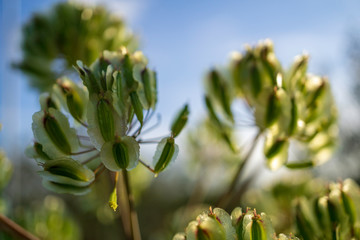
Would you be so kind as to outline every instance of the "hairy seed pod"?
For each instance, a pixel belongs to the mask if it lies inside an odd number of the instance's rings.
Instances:
[[[100,131],[105,142],[110,141],[114,138],[114,133],[115,129],[114,122],[114,118],[112,114],[112,108],[109,102],[105,99],[100,99],[98,103],[97,104],[97,118],[99,125]]]
[[[59,124],[56,119],[47,113],[46,113],[43,120],[43,124],[46,132],[51,140],[57,147],[59,150],[68,155],[72,154],[71,153],[71,148],[69,143]]]

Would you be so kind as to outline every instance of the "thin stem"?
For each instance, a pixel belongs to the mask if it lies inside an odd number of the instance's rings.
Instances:
[[[76,136],[81,139],[90,141],[90,137],[86,136],[78,135]]]
[[[155,170],[153,169],[147,164],[140,159],[139,158],[139,162],[149,170],[153,173],[155,173]]]
[[[134,198],[131,191],[130,182],[127,170],[123,170],[123,174],[124,180],[125,185],[127,194],[127,200],[129,205],[130,217],[129,222],[130,220],[131,226],[132,236],[133,240],[141,240],[141,236],[138,219],[136,209],[135,210]]]
[[[159,113],[157,116],[157,122],[152,126],[142,131],[142,134],[145,134],[152,130],[160,125],[161,121],[161,116]]]
[[[154,137],[156,138],[144,139],[146,140],[139,139],[138,142],[145,142],[154,141],[158,141],[165,137],[169,137],[169,135],[163,135],[165,136]]]
[[[77,119],[76,120],[76,121],[86,128],[88,128],[88,124],[86,124],[86,123],[81,121]]]
[[[82,163],[83,165],[88,163],[97,158],[100,156],[100,153],[97,153],[97,154],[89,158],[83,162]]]
[[[79,152],[73,153],[70,154],[73,155],[79,155],[91,152],[96,150],[96,148],[92,148],[90,149]]]
[[[17,239],[32,240],[40,240],[40,239],[29,232],[13,221],[5,216],[1,214],[0,215],[0,228],[12,235],[13,237]]]
[[[216,206],[221,207],[222,207],[227,204],[228,201],[236,187],[238,180],[244,170],[244,169],[252,154],[256,146],[256,144],[262,132],[260,130],[255,137],[248,152],[245,156],[243,161],[240,164],[230,184],[228,189],[220,198],[216,205]]]
[[[160,142],[158,141],[144,141],[140,140],[139,142],[138,140],[138,143],[143,144],[156,144]]]

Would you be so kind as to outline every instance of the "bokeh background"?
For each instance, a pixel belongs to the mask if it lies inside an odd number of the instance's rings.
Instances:
[[[203,78],[206,71],[213,66],[226,64],[230,53],[235,50],[242,51],[245,43],[254,44],[263,39],[269,38],[273,40],[276,54],[284,66],[289,66],[296,55],[307,51],[310,55],[309,71],[321,75],[325,75],[329,77],[339,110],[340,133],[341,139],[337,153],[332,161],[316,169],[315,174],[334,179],[349,177],[360,179],[359,173],[360,167],[358,156],[360,144],[360,113],[359,108],[360,90],[360,2],[355,0],[341,1],[332,0],[276,1],[225,1],[209,0],[205,1],[117,0],[77,1],[93,5],[100,4],[124,19],[130,29],[139,37],[141,49],[150,60],[150,64],[158,73],[158,90],[159,94],[158,111],[162,117],[162,123],[155,135],[166,132],[174,112],[186,102],[190,103],[191,111],[188,131],[196,129],[198,123],[206,116],[203,101]],[[21,59],[21,27],[36,12],[47,12],[57,0],[1,0],[0,11],[1,27],[0,44],[0,121],[4,127],[0,135],[0,145],[15,164],[16,171],[11,183],[8,196],[14,206],[21,205],[29,199],[41,199],[47,194],[39,184],[35,185],[39,196],[33,196],[33,188],[28,178],[35,178],[34,182],[40,182],[35,173],[36,163],[24,157],[23,150],[32,140],[31,115],[39,109],[38,100],[38,93],[29,88],[25,76],[11,67],[11,63]],[[163,194],[177,186],[190,186],[184,179],[190,178],[181,162],[191,159],[191,152],[187,150],[187,135],[183,134],[180,144],[181,152],[180,158],[164,176],[163,179],[149,179],[150,190],[140,196],[150,199],[139,207],[144,216],[140,221],[145,227],[144,233],[157,232],[156,228],[161,229],[161,224],[155,227],[147,223],[156,213],[149,208],[157,209],[159,215],[164,214],[184,202],[191,193],[191,189],[185,188],[181,191],[172,191],[173,197]],[[268,178],[276,176],[267,170],[263,170],[258,186]],[[110,215],[98,213],[104,225],[108,224],[105,219]],[[178,178],[186,182],[182,185],[176,181]],[[150,239],[159,239],[155,233]],[[33,173],[29,173],[28,168],[33,169]],[[81,222],[82,217],[78,217],[77,221]],[[281,174],[288,173],[282,169]]]

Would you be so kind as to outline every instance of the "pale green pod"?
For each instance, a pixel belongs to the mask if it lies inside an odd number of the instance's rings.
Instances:
[[[157,174],[165,169],[169,164],[175,160],[178,154],[179,149],[177,144],[175,144],[174,139],[171,137],[164,137],[160,142],[157,147],[155,154],[153,158],[154,166],[154,172]]]
[[[44,170],[37,173],[43,178],[43,186],[48,189],[55,192],[60,193],[68,193],[76,195],[82,195],[88,193],[90,190],[90,184],[95,180],[95,176],[93,172],[84,166],[77,162],[71,159],[67,158],[49,161],[44,164]]]
[[[186,104],[177,114],[171,125],[171,132],[173,137],[174,137],[178,136],[186,124],[188,120],[189,111],[188,106],[188,104]]]
[[[121,62],[120,69],[121,77],[125,80],[126,86],[130,91],[132,90],[136,90],[135,81],[133,77],[133,64],[132,62],[129,54],[125,54],[122,59]]]
[[[96,95],[90,96],[90,100],[87,111],[88,129],[87,131],[94,146],[100,151],[104,143],[109,141],[113,141],[116,136],[121,136],[125,135],[126,129],[125,119],[119,116],[118,112],[113,108],[112,101],[113,103],[112,93],[108,91],[100,98]]]
[[[33,120],[32,127],[35,139],[38,143],[42,145],[44,152],[51,158],[57,158],[72,154],[78,149],[79,145],[75,129],[71,128],[70,127],[68,120],[61,112],[51,107],[48,112],[40,111],[33,115]]]
[[[79,122],[83,122],[86,115],[86,109],[88,101],[88,93],[86,88],[79,86],[69,79],[64,77],[57,80],[57,83],[53,86],[53,90],[62,101],[65,109],[71,114],[73,118]]]
[[[298,231],[299,235],[303,237],[305,239],[313,240],[317,239],[321,239],[320,236],[321,236],[321,232],[316,229],[320,229],[318,225],[315,217],[312,211],[312,209],[310,203],[306,198],[302,197],[298,199],[298,200],[295,207],[295,212],[296,224]]]
[[[128,118],[128,113],[127,109],[130,104],[128,103],[130,102],[129,97],[129,93],[125,86],[124,78],[123,80],[120,73],[121,72],[115,71],[113,74],[114,82],[112,92],[114,93],[112,94],[114,101],[114,107],[115,109],[118,113],[121,118],[126,119]]]
[[[155,109],[156,101],[157,101],[156,76],[155,72],[154,72],[149,69],[142,63],[138,63],[134,65],[133,70],[133,74],[134,80],[138,83],[137,92],[140,101],[144,109],[147,110],[151,108]]]
[[[98,81],[95,77],[91,70],[88,67],[84,66],[82,62],[81,61],[77,61],[77,66],[75,66],[76,69],[80,75],[81,79],[82,79],[84,84],[87,88],[90,94],[96,93],[97,95],[100,91],[100,86]]]
[[[138,94],[134,91],[130,93],[130,98],[132,106],[134,110],[136,116],[141,125],[143,124],[143,107],[140,101]]]
[[[39,100],[41,108],[41,110],[47,111],[49,108],[53,108],[59,110],[61,106],[59,101],[56,97],[52,95],[47,92],[45,92],[40,95]]]
[[[114,141],[106,142],[103,146],[100,154],[101,160],[105,167],[112,171],[119,171],[123,169],[130,170],[136,167],[139,161],[139,150],[140,148],[138,143],[133,137],[127,136],[122,137],[117,137]]]
[[[185,233],[178,233],[171,239],[174,240],[187,240]]]
[[[278,169],[286,163],[288,159],[288,152],[289,142],[287,139],[283,138],[277,138],[277,136],[273,136],[273,135],[270,131],[266,137],[264,147],[264,153],[267,160],[267,166],[272,170],[276,170]]]
[[[278,236],[277,240],[298,240],[300,239],[295,236],[282,234],[279,234],[279,238]]]
[[[204,216],[200,219],[198,219],[198,222],[194,221],[190,222],[185,231],[186,233],[186,239],[189,240],[227,240],[226,237],[225,230],[219,221],[215,219],[208,216]]]
[[[43,163],[49,160],[51,160],[51,158],[43,151],[43,147],[40,143],[34,142],[34,144],[30,146],[27,147],[25,151],[25,155],[30,158],[36,159],[37,162]]]
[[[64,193],[76,195],[84,195],[90,192],[91,190],[90,186],[80,187],[70,185],[66,184],[61,184],[45,180],[43,180],[42,183],[45,188],[51,191],[62,194]]]

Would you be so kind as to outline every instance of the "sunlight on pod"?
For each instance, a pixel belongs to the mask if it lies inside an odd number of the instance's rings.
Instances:
[[[46,111],[50,108],[54,108],[55,109],[60,110],[61,105],[60,104],[59,100],[53,95],[47,92],[43,92],[45,93],[40,94],[39,100],[41,108],[41,110]]]
[[[64,77],[57,80],[53,87],[53,90],[57,95],[62,100],[64,108],[71,114],[74,119],[81,123],[83,123],[86,111],[87,104],[88,100],[88,93],[86,88],[79,86],[69,79]]]
[[[71,128],[70,127],[68,120],[61,112],[51,107],[48,111],[42,111],[36,112],[33,116],[33,120],[32,127],[35,139],[38,143],[42,145],[43,150],[49,157],[54,158],[63,157],[61,156],[69,155],[79,148],[79,143],[77,138],[75,129]]]
[[[177,144],[175,144],[174,138],[170,137],[164,137],[157,146],[157,148],[154,157],[153,156],[154,171],[156,175],[165,169],[169,164],[169,163],[174,161],[177,157],[179,149]]]
[[[27,147],[25,151],[25,155],[29,158],[33,158],[38,162],[43,163],[51,159],[43,150],[43,146],[39,143],[38,142],[34,142],[34,144]]]
[[[119,171],[123,169],[130,170],[136,167],[139,161],[139,150],[140,148],[138,143],[133,137],[125,136],[123,137],[116,137],[114,141],[106,142],[103,146],[100,154],[101,160],[105,166],[107,168],[112,171]]]
[[[185,233],[178,233],[171,239],[174,240],[187,240]]]
[[[88,118],[88,129],[87,131],[90,137],[92,142],[97,149],[100,150],[105,142],[112,141],[114,140],[115,136],[123,136],[126,131],[126,126],[123,118],[121,118],[115,110],[113,106],[113,102],[112,93],[108,91],[104,95],[99,97],[95,95],[90,96],[90,101],[88,105],[87,120]]]
[[[57,189],[56,192],[61,191],[58,193],[70,193],[77,194],[76,189],[79,189],[79,194],[83,193],[84,188],[88,186],[94,181],[95,177],[94,173],[89,169],[76,161],[70,158],[64,158],[45,162],[43,166],[43,171],[39,171],[38,173],[45,181],[45,187],[48,187],[49,190],[53,190]],[[48,186],[55,186],[52,188]]]
[[[178,136],[186,124],[188,120],[189,113],[188,104],[186,104],[183,108],[183,109],[179,111],[176,117],[173,121],[171,125],[171,130],[173,138],[174,137]]]
[[[235,232],[233,227],[232,227],[230,215],[222,209],[216,207],[213,211],[210,207],[210,211],[203,212],[203,213],[197,216],[196,221],[190,222],[186,229],[186,239],[189,240],[189,239],[200,240],[204,239],[209,240],[233,240],[235,236]]]
[[[259,240],[264,240],[271,239],[276,235],[270,220],[265,213],[257,214],[255,210],[248,210],[243,213],[241,208],[236,208],[231,212],[232,223],[236,231],[237,238],[240,240],[254,239]]]
[[[286,163],[288,159],[288,152],[289,142],[287,139],[278,137],[273,135],[270,131],[266,137],[264,147],[264,153],[266,157],[267,165],[271,170],[276,170],[278,169]]]
[[[290,236],[283,234],[279,234],[279,238],[278,236],[277,240],[301,240],[295,236],[289,235]]]

